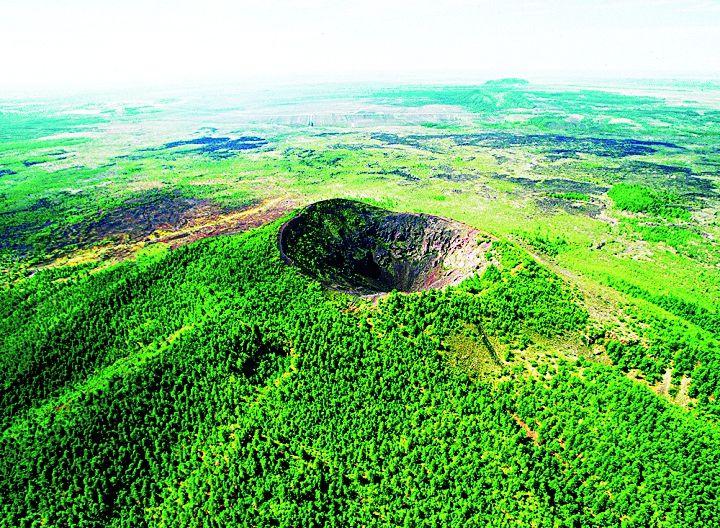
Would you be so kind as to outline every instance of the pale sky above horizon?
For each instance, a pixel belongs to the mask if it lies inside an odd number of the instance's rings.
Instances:
[[[133,0],[114,2],[99,0],[0,0],[0,90],[67,88],[107,88],[115,86],[157,86],[186,83],[251,82],[264,79],[322,81],[423,79],[441,81],[459,77],[483,79],[510,76],[532,78],[655,78],[688,77],[717,80],[720,76],[720,0],[562,0],[558,1],[380,0],[353,2],[338,0],[209,0],[205,1]]]

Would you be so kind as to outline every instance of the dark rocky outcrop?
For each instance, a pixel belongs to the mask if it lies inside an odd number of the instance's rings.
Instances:
[[[373,294],[395,290],[409,292],[441,287],[456,283],[486,266],[486,253],[491,241],[476,230],[466,225],[452,220],[424,214],[398,213],[351,200],[334,199],[311,204],[282,226],[279,235],[280,252],[287,263],[297,266],[304,273],[335,289],[360,294]]]

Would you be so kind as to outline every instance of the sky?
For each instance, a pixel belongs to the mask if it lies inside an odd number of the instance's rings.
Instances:
[[[487,1],[453,0],[203,0],[0,0],[0,97],[3,91],[157,86],[225,82],[248,83],[277,82],[424,81],[482,80],[511,76],[531,79],[626,78],[720,78],[720,0],[509,0]]]

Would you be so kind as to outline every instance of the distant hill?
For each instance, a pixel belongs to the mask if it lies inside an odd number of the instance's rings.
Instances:
[[[520,78],[502,78],[504,79],[490,80],[485,82],[483,86],[490,87],[502,88],[505,87],[526,87],[530,85],[530,82],[524,79]]]

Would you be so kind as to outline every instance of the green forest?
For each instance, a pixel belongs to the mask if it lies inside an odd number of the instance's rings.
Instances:
[[[720,83],[691,81],[547,83],[513,78],[466,84],[346,84],[259,89],[228,86],[13,98],[0,94],[0,528],[274,527],[720,528]]]
[[[77,527],[190,526],[713,526],[720,508],[720,436],[717,423],[666,402],[616,368],[582,358],[540,365],[535,376],[511,359],[532,341],[571,335],[588,340],[590,319],[578,292],[512,242],[493,243],[494,266],[454,287],[417,293],[391,293],[376,302],[329,291],[280,260],[276,222],[247,233],[206,239],[168,252],[155,252],[100,270],[87,266],[43,270],[1,294],[1,348],[0,525]],[[655,348],[610,342],[607,349],[617,363],[656,372],[656,364],[677,355],[676,368],[691,369],[698,362],[717,361],[718,348],[698,350],[694,342],[664,351],[667,335],[683,332],[658,322]],[[718,367],[707,371],[695,390],[715,401]],[[716,323],[678,300],[667,309],[692,313],[705,328]]]

